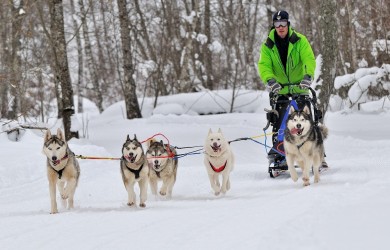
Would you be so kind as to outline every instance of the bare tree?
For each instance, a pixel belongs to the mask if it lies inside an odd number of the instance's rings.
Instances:
[[[73,23],[73,27],[76,33],[76,37],[78,60],[78,78],[76,91],[78,102],[77,108],[78,108],[77,112],[82,114],[83,110],[83,83],[84,77],[83,79],[84,73],[83,75],[84,68],[83,55],[83,51],[81,41],[80,30],[81,26],[77,23],[76,17],[75,19],[76,14],[74,0],[71,0],[70,3]]]
[[[92,44],[90,38],[88,23],[87,24],[86,18],[88,15],[89,8],[87,9],[85,8],[83,0],[79,0],[80,13],[84,16],[82,24],[83,36],[85,45],[85,49],[87,64],[88,72],[89,70],[90,79],[89,79],[92,83],[93,88],[88,88],[93,91],[97,106],[100,112],[104,111],[103,110],[103,98],[102,93],[101,86],[98,75],[98,60],[96,60],[92,48]],[[94,14],[89,14],[92,15]]]
[[[323,61],[322,74],[323,82],[320,88],[320,93],[319,97],[320,103],[319,107],[323,112],[324,117],[326,112],[327,111],[330,97],[334,88],[334,80],[336,76],[337,40],[337,33],[333,31],[337,30],[337,25],[335,15],[337,7],[336,0],[321,1],[321,19],[322,27],[321,25],[322,33],[322,46],[321,50],[323,55]]]
[[[130,28],[131,24],[128,16],[126,0],[117,0],[118,7],[119,11],[119,15],[121,35],[122,48],[123,58],[123,67],[124,81],[122,85],[125,99],[126,110],[127,118],[129,119],[138,118],[142,117],[139,107],[138,100],[136,94],[136,85],[133,77],[135,70],[132,60],[133,59],[132,48],[131,46],[132,42],[130,36]]]
[[[71,117],[74,113],[73,92],[69,71],[66,47],[65,35],[64,30],[64,26],[63,5],[62,0],[51,0],[49,3],[51,23],[50,31],[54,64],[55,78],[60,82],[63,108],[63,109],[58,111],[63,113],[63,121],[64,129],[66,140],[70,140],[73,136],[74,137],[78,138],[78,132],[71,131]]]

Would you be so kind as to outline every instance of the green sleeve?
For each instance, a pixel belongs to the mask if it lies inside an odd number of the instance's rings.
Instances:
[[[311,76],[313,80],[314,76],[314,72],[316,67],[316,63],[314,54],[309,42],[305,36],[303,36],[301,37],[302,41],[301,46],[302,44],[301,51],[301,58],[304,72],[304,76],[306,74]]]
[[[273,71],[272,66],[271,50],[263,43],[261,47],[260,53],[260,57],[258,63],[258,69],[259,75],[264,84],[266,85],[267,81],[273,78],[275,78]]]

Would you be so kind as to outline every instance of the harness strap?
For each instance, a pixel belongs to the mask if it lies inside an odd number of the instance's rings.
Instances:
[[[299,145],[297,145],[298,151],[300,149],[307,140],[306,140]]]
[[[126,162],[125,161],[125,165],[128,170],[134,174],[136,179],[138,179],[140,175],[140,171],[141,171],[144,165],[143,163],[140,168],[137,170],[132,169],[127,166]]]
[[[57,172],[59,180],[60,178],[61,180],[63,171],[65,169],[66,165],[61,169],[60,170],[56,170],[53,166],[50,165],[55,172]],[[65,154],[65,156],[59,160],[53,161],[52,162],[54,165],[55,166],[57,165],[62,161],[68,158],[68,154]]]
[[[210,161],[209,162],[210,166],[213,170],[213,171],[218,173],[223,171],[225,169],[227,162],[227,160],[226,160],[224,165],[220,166],[222,167],[217,168],[212,165]]]
[[[157,171],[153,169],[159,179],[160,177],[161,179],[160,172],[161,171]]]
[[[281,125],[279,129],[277,137],[279,142],[284,140],[284,132],[286,128],[287,125],[286,125],[289,113],[290,107],[292,106],[297,110],[298,110],[298,106],[295,100],[291,100],[291,101],[288,106],[285,113],[281,123]]]

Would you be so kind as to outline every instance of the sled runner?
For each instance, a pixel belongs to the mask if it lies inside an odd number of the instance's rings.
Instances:
[[[271,110],[265,109],[267,120],[268,121],[266,126],[263,130],[265,131],[271,125],[273,128],[272,142],[273,146],[268,153],[269,166],[268,171],[272,179],[284,172],[288,169],[285,157],[283,143],[284,135],[284,131],[286,128],[286,123],[288,116],[288,111],[292,105],[297,110],[301,110],[306,104],[309,108],[310,106],[311,116],[316,126],[322,117],[322,112],[317,107],[317,97],[315,91],[311,88],[309,88],[311,94],[296,94],[280,95],[270,92],[269,96],[270,102]],[[295,84],[286,84],[291,85]]]

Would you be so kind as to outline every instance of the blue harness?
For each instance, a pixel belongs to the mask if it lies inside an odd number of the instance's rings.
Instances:
[[[285,113],[280,127],[278,131],[278,135],[277,137],[279,142],[283,141],[284,139],[284,132],[286,128],[287,121],[289,113],[289,111],[292,105],[295,109],[295,110],[299,110],[298,106],[295,100],[291,100],[287,108]]]

